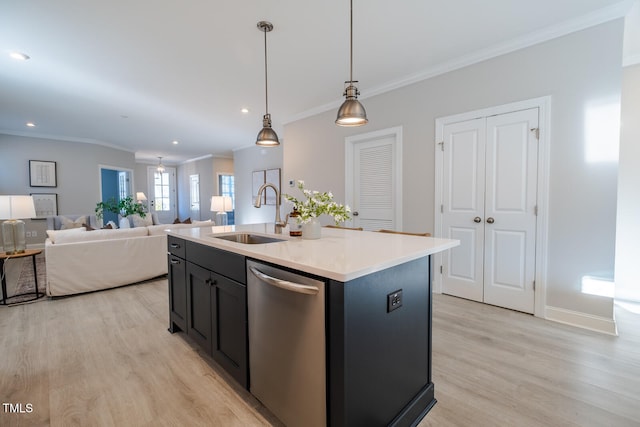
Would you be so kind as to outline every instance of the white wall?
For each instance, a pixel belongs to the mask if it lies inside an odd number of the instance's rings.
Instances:
[[[100,197],[100,178],[99,165],[106,165],[133,170],[135,163],[134,153],[95,144],[43,139],[0,134],[0,194],[56,193],[58,199],[58,214],[93,214]],[[55,161],[57,168],[57,187],[29,187],[29,160],[38,160]],[[27,245],[41,244],[45,241],[46,221],[27,221],[27,231],[37,230],[37,237],[27,239]]]
[[[620,101],[623,21],[620,19],[492,59],[377,96],[362,100],[368,112],[369,124],[362,128],[341,128],[334,125],[335,110],[285,125],[284,179],[304,179],[309,188],[334,191],[337,201],[344,201],[344,140],[346,136],[403,125],[403,224],[406,231],[434,231],[434,126],[436,118],[551,94],[551,144],[549,212],[549,243],[547,289],[547,305],[610,319],[614,316],[611,299],[582,294],[581,279],[587,275],[613,277],[615,233],[617,161],[587,162],[587,109],[611,103],[615,107]],[[600,141],[606,149],[617,150],[618,137]]]
[[[638,250],[640,243],[640,198],[639,194],[640,182],[640,130],[640,64],[635,66],[625,67],[623,75],[622,118],[618,188],[617,236],[616,243],[615,277],[616,287],[616,298],[640,301],[640,264],[638,260]]]
[[[262,205],[261,209],[256,209],[253,205],[254,201],[252,197],[252,171],[278,168],[282,168],[285,142],[281,141],[281,145],[276,147],[262,147],[254,146],[239,150],[234,152],[234,160],[236,201],[235,224],[270,223],[274,222],[275,216],[275,206]],[[285,204],[281,212],[282,220],[288,210]],[[286,193],[286,186],[282,185]]]
[[[211,197],[218,194],[217,174],[222,173],[234,174],[233,159],[227,158],[207,157],[204,158],[186,162],[178,166],[177,171],[177,190],[179,217],[183,220],[191,216],[190,205],[190,175],[195,174],[199,174],[200,190],[200,217],[191,219],[200,220],[215,219],[213,214],[210,210],[210,203]]]

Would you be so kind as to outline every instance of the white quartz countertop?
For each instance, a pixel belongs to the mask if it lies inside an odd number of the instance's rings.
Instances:
[[[322,238],[315,240],[306,240],[299,237],[290,237],[286,227],[281,235],[274,233],[274,224],[245,225],[202,227],[167,230],[170,235],[253,258],[339,281],[344,282],[378,271],[451,248],[459,245],[459,241],[449,239],[327,228],[322,227]],[[282,242],[259,244],[243,244],[213,237],[217,235],[232,234],[239,232],[246,232],[284,239]]]

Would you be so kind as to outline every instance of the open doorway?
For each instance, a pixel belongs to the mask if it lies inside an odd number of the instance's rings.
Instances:
[[[100,201],[106,202],[112,199],[120,200],[132,194],[133,183],[132,182],[133,170],[111,166],[100,165]],[[118,225],[118,213],[104,211],[103,222],[105,224],[112,221]]]

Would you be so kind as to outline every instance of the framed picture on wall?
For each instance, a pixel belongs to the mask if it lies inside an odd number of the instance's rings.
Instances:
[[[29,160],[30,187],[57,187],[56,161],[51,161]]]
[[[270,169],[266,170],[266,182],[273,184],[278,190],[279,194],[281,190],[281,171],[279,167],[275,169]],[[270,188],[265,189],[266,197],[266,205],[275,205],[276,201],[275,192]]]
[[[53,193],[32,193],[30,194],[33,198],[36,215],[36,219],[44,219],[49,216],[56,216],[58,211],[57,202],[57,194]]]
[[[265,170],[261,170],[252,172],[252,203],[254,203],[256,199],[258,192],[260,188],[265,182]],[[262,203],[266,203],[266,197],[264,192],[262,198]]]

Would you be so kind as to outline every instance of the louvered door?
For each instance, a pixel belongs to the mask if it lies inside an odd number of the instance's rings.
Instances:
[[[357,227],[362,227],[366,230],[395,229],[396,225],[394,221],[395,195],[395,151],[394,147],[395,137],[388,136],[382,138],[358,143],[354,147],[354,179],[353,224]]]

